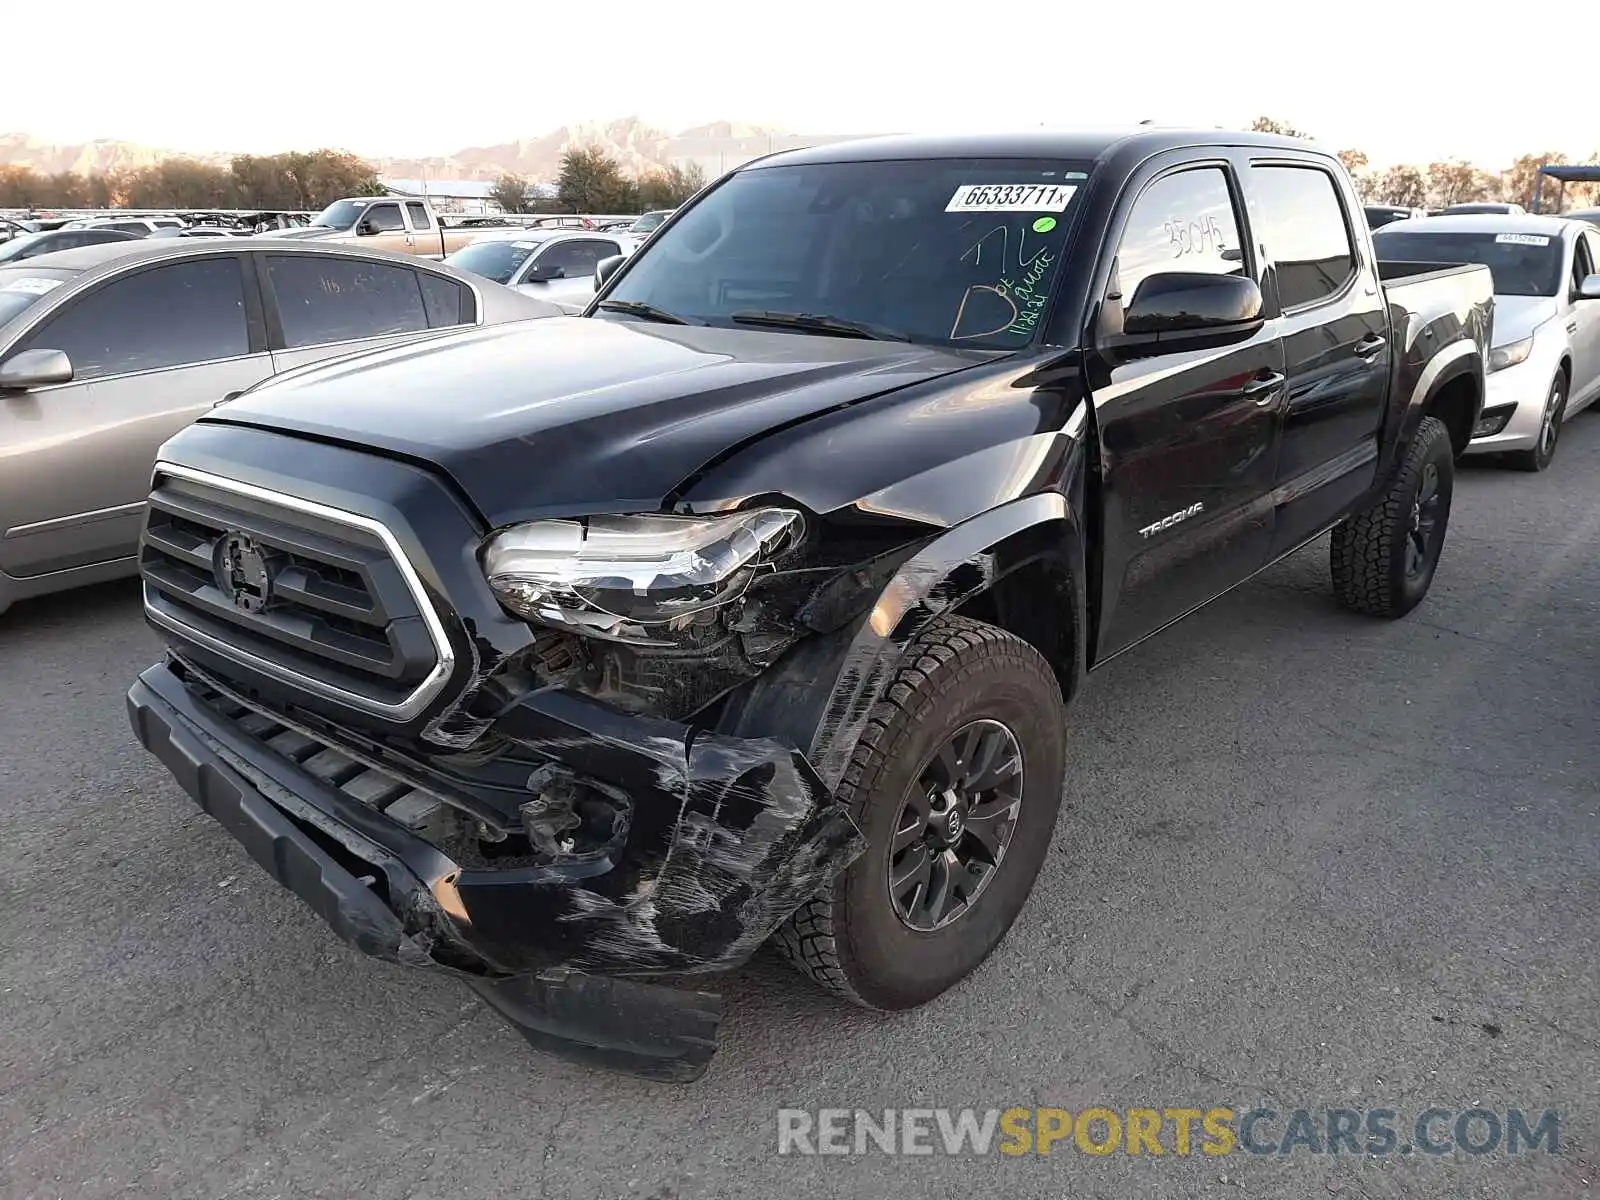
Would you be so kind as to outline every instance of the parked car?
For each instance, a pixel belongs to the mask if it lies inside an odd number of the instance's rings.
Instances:
[[[595,269],[601,260],[632,252],[634,244],[632,237],[562,230],[530,229],[481,236],[443,260],[447,264],[554,303],[581,308],[593,296]]]
[[[284,243],[137,239],[59,252],[0,268],[0,478],[0,611],[14,600],[131,573],[151,466],[159,443],[219,401],[291,367],[454,329],[552,314],[553,307],[458,272],[402,256]]]
[[[444,339],[276,379],[204,416],[162,448],[142,545],[146,613],[170,651],[128,694],[136,736],[264,867],[365,952],[457,973],[540,1046],[674,1080],[703,1071],[715,1043],[716,997],[648,982],[730,969],[774,935],[802,971],[841,998],[884,1010],[928,1002],[991,953],[1023,906],[1049,846],[1065,773],[1064,707],[1089,671],[1330,529],[1334,595],[1354,611],[1398,618],[1423,600],[1439,563],[1450,513],[1453,461],[1479,416],[1493,292],[1484,266],[1381,275],[1353,186],[1337,159],[1296,138],[1141,128],[1127,133],[874,139],[772,155],[726,175],[607,276],[587,314]]]
[[[66,229],[107,229],[131,233],[143,238],[160,229],[182,229],[185,221],[175,216],[137,217],[126,217],[110,216],[78,218],[67,222],[60,227]]]
[[[470,243],[478,234],[473,230],[446,227],[428,200],[378,197],[352,197],[335,201],[313,217],[308,225],[282,231],[272,231],[262,236],[334,243],[358,243],[375,248],[439,259]]]
[[[672,209],[647,211],[627,226],[625,231],[640,238],[648,236],[661,226],[676,210]]]
[[[1412,207],[1388,205],[1367,205],[1362,209],[1369,229],[1375,230],[1396,221],[1425,215],[1425,210]]]
[[[149,237],[153,239],[176,238],[222,238],[234,236],[252,236],[252,231],[231,229],[223,227],[195,225],[177,228],[162,228],[151,233]]]
[[[1495,202],[1464,202],[1447,206],[1436,215],[1520,215],[1526,212],[1525,208],[1518,203]]]
[[[62,250],[114,242],[139,240],[137,235],[123,231],[104,228],[89,228],[24,234],[0,245],[0,263],[12,263]]]
[[[1576,220],[1528,215],[1431,217],[1378,231],[1375,242],[1384,258],[1437,262],[1478,262],[1489,266],[1495,281],[1495,309],[1486,401],[1467,453],[1509,453],[1509,460],[1525,470],[1540,471],[1550,466],[1564,421],[1600,398],[1600,229]]]

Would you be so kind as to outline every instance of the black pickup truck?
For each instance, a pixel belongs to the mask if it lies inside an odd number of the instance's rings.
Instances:
[[[673,215],[640,253],[601,264],[597,297],[583,314],[475,330],[282,375],[221,406],[166,444],[156,467],[140,555],[147,615],[169,648],[128,693],[133,728],[194,799],[343,937],[374,956],[455,972],[542,1048],[664,1079],[695,1078],[713,1052],[720,1001],[695,985],[774,940],[803,972],[845,999],[886,1010],[926,1003],[973,970],[999,943],[1031,892],[1061,803],[1065,710],[1087,672],[1331,529],[1332,591],[1348,609],[1397,618],[1426,595],[1446,536],[1454,463],[1480,414],[1493,287],[1486,268],[1376,263],[1358,199],[1338,162],[1299,140],[1144,128],[1130,133],[871,140],[770,156],[731,172]]]

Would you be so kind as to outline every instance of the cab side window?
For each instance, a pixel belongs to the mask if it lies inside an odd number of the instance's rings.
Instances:
[[[432,223],[426,206],[419,202],[407,202],[407,209],[412,227],[416,230],[428,230],[432,228]]]
[[[1251,210],[1261,240],[1273,262],[1281,308],[1289,310],[1315,304],[1340,292],[1356,272],[1357,260],[1340,195],[1331,173],[1314,166],[1253,166],[1250,172]]]
[[[378,232],[400,231],[405,229],[398,204],[381,204],[370,206],[362,220]]]
[[[234,257],[184,262],[150,269],[114,281],[68,304],[17,348],[53,348],[65,352],[73,365],[75,382],[244,356],[250,351],[240,262]]]
[[[1119,294],[1124,308],[1133,302],[1143,281],[1152,275],[1170,272],[1195,272],[1229,275],[1241,274],[1245,266],[1239,225],[1226,172],[1221,167],[1199,167],[1165,176],[1148,185],[1136,200],[1119,242],[1113,291]]]

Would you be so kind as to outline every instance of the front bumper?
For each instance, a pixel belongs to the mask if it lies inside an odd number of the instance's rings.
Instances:
[[[1488,375],[1482,414],[1485,418],[1498,411],[1511,410],[1509,421],[1496,433],[1472,439],[1466,451],[1470,454],[1500,453],[1533,448],[1537,441],[1554,370],[1540,354],[1522,363]]]
[[[508,713],[497,728],[583,778],[600,777],[631,798],[636,820],[619,860],[500,869],[464,866],[381,811],[366,806],[252,737],[227,712],[236,707],[174,661],[145,670],[127,694],[131,723],[141,743],[167,766],[184,790],[282,884],[308,904],[345,940],[376,958],[458,972],[537,1047],[574,1059],[663,1079],[695,1079],[710,1061],[720,1009],[716,996],[642,982],[643,977],[723,970],[743,962],[791,913],[861,852],[861,834],[798,752],[770,742],[691,734],[673,723],[627,716],[564,692],[538,693]]]

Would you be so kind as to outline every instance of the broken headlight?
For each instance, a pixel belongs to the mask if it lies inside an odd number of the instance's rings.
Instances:
[[[594,517],[581,520],[542,520],[508,528],[491,537],[484,551],[484,570],[492,590],[504,608],[524,619],[624,641],[654,640],[704,612],[738,599],[764,564],[798,544],[805,534],[802,513],[786,508],[761,508],[709,517],[655,515]]]

